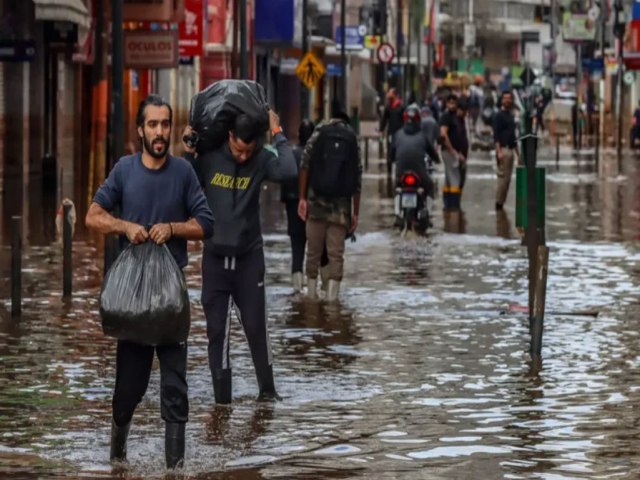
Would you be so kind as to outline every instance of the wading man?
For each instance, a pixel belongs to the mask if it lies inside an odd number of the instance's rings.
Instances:
[[[268,330],[265,291],[265,264],[260,219],[259,197],[263,182],[268,180],[280,183],[294,180],[297,175],[296,161],[275,113],[270,111],[270,127],[276,149],[263,147],[263,134],[253,120],[245,114],[238,115],[226,143],[219,149],[194,157],[194,150],[184,145],[188,158],[192,163],[205,190],[205,194],[216,219],[216,229],[212,238],[205,243],[202,262],[202,302],[207,322],[209,364],[212,376],[216,404],[229,404],[232,400],[232,373],[230,361],[230,309],[235,305],[250,348],[259,388],[258,400],[279,400],[274,383],[271,349]],[[184,136],[192,132],[188,126]]]
[[[172,126],[172,110],[169,104],[158,95],[150,95],[140,105],[136,118],[137,130],[142,146],[142,152],[121,158],[97,192],[86,216],[87,227],[103,234],[118,234],[122,244],[139,244],[148,241],[166,245],[181,269],[187,265],[187,240],[197,240],[210,237],[213,232],[213,218],[196,176],[188,161],[168,155]],[[127,439],[134,411],[146,392],[155,352],[160,362],[160,381],[161,415],[166,424],[165,437],[165,451],[167,468],[175,468],[182,465],[185,451],[185,428],[189,409],[186,378],[187,342],[152,347],[127,341],[118,341],[116,357],[116,379],[114,392],[110,460],[125,461],[127,452]],[[110,212],[118,206],[120,210],[119,218],[114,217]]]

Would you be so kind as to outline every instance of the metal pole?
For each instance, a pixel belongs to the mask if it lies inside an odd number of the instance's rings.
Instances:
[[[240,40],[240,79],[248,79],[248,61],[247,38],[247,4],[246,0],[240,0],[239,5],[239,18],[240,26],[239,24]]]
[[[396,15],[396,24],[396,50],[398,58],[397,64],[402,76],[402,65],[400,59],[402,50],[401,47],[403,35],[403,24],[402,20],[403,16],[403,0],[398,0]],[[405,92],[401,90],[404,88],[404,74],[402,80],[398,79],[397,86],[400,91],[401,98],[405,98]]]
[[[123,94],[124,72],[123,45],[123,0],[112,0],[112,77],[111,100],[111,155],[108,161],[108,169],[111,170],[124,151],[124,111]],[[111,234],[105,237],[104,274],[108,271],[118,254],[117,238]]]
[[[605,50],[606,28],[606,9],[601,1],[600,16],[601,23],[600,28],[600,42],[601,56],[603,64],[602,77],[599,83],[599,128],[597,134],[599,140],[598,145],[604,147],[605,143],[605,139],[604,135],[605,129],[605,99],[606,77],[607,72],[606,65]],[[599,175],[600,171],[600,150],[599,148],[595,158],[596,166],[596,174]]]
[[[552,99],[556,98],[555,97],[555,73],[556,51],[556,38],[558,33],[557,24],[557,0],[551,0],[551,6],[550,10],[551,20],[551,44],[552,44],[550,53],[551,57],[549,62],[550,74],[552,81]]]
[[[404,87],[405,93],[405,98],[408,102],[409,97],[412,90],[411,77],[411,65],[410,61],[411,49],[412,36],[411,13],[411,1],[407,6],[407,25],[408,29],[407,36],[406,55],[405,68]]]
[[[16,317],[21,315],[21,300],[22,286],[21,277],[22,243],[22,216],[13,216],[11,220],[12,231],[11,250],[11,316]]]
[[[112,0],[112,111],[112,126],[111,124],[112,146],[111,156],[109,163],[109,171],[111,170],[124,151],[124,111],[123,94],[124,70],[123,47],[123,0]]]
[[[616,143],[617,153],[617,160],[618,174],[622,174],[622,137],[623,129],[624,103],[624,95],[623,72],[624,68],[623,59],[623,46],[624,44],[622,38],[618,38],[618,71],[617,84],[616,101],[618,117],[617,126],[617,139]]]
[[[302,56],[304,57],[309,50],[308,25],[308,0],[302,0]],[[305,86],[300,83],[301,94],[300,98],[301,106],[301,119],[305,119],[309,117],[309,92]]]
[[[389,39],[387,35],[388,28],[387,21],[388,23],[387,8],[387,0],[381,0],[381,19],[382,37],[385,42]],[[383,80],[382,84],[383,92],[386,92],[388,85],[388,64],[386,63],[382,64],[383,73]]]
[[[583,82],[582,61],[582,44],[578,43],[576,46],[576,96],[578,104],[577,109],[577,124],[578,129],[577,133],[578,139],[578,150],[581,150],[581,141],[582,123],[580,117],[580,113],[582,110],[583,99],[582,86]]]
[[[340,20],[342,36],[341,37],[341,71],[342,75],[340,79],[340,100],[343,111],[347,112],[347,71],[346,42],[346,0],[341,0],[341,5]]]
[[[63,294],[65,298],[71,296],[72,290],[72,229],[70,216],[71,210],[71,205],[64,205],[63,208]]]
[[[537,265],[535,281],[535,295],[531,333],[531,342],[530,353],[532,358],[540,357],[541,353],[543,332],[546,297],[549,251],[548,247],[540,245],[537,250]]]
[[[527,202],[528,224],[525,233],[525,244],[527,245],[529,264],[529,300],[528,304],[530,320],[532,325],[535,289],[536,257],[539,240],[537,220],[537,193],[535,176],[537,148],[537,136],[529,135],[522,140],[522,144],[527,175]]]

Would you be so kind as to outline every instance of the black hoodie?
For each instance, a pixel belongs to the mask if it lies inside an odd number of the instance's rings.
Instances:
[[[205,247],[221,257],[236,257],[262,247],[263,241],[261,232],[259,199],[262,182],[268,180],[280,183],[297,178],[297,166],[291,149],[284,134],[277,134],[274,139],[275,149],[271,146],[263,147],[258,146],[254,154],[243,164],[238,163],[232,155],[227,142],[218,150],[203,154],[196,159],[191,155],[186,156],[195,168],[214,216],[215,224],[213,237],[205,242]]]

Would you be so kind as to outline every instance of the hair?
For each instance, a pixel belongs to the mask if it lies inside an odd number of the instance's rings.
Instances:
[[[258,129],[255,123],[248,115],[244,114],[239,114],[235,119],[234,124],[232,130],[233,135],[237,138],[248,144],[251,143],[257,139],[259,135]]]
[[[136,117],[136,125],[139,127],[144,127],[145,120],[146,116],[146,107],[150,105],[161,107],[167,107],[169,111],[169,119],[172,123],[173,113],[172,108],[168,102],[161,96],[157,94],[149,94],[139,105]]]
[[[301,146],[306,144],[308,140],[312,134],[315,128],[315,124],[309,119],[304,119],[301,123],[299,127],[298,134],[299,143]]]
[[[452,93],[447,96],[447,104],[450,101],[458,101],[458,96]]]
[[[513,98],[513,94],[512,90],[506,90],[504,91],[503,91],[501,95],[502,95],[503,98],[506,95],[511,95]]]
[[[333,118],[341,120],[345,122],[350,125],[351,121],[349,115],[345,112],[343,111],[334,112],[332,116]]]

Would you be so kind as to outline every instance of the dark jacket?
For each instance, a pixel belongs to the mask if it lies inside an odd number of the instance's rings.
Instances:
[[[298,175],[293,180],[281,183],[281,202],[285,203],[289,201],[299,201],[299,190]],[[296,161],[297,171],[299,172],[300,165],[303,151],[304,147],[297,145],[292,148],[293,155]]]
[[[406,124],[405,127],[397,132],[390,147],[390,157],[392,162],[396,162],[396,169],[398,180],[402,174],[410,170],[414,171],[421,179],[423,184],[427,184],[428,175],[425,162],[425,155],[429,155],[434,162],[439,163],[440,159],[435,149],[431,143],[422,132],[419,126],[412,128]]]
[[[382,118],[380,127],[380,131],[384,131],[388,126],[388,138],[392,138],[394,134],[402,128],[404,122],[403,119],[404,107],[402,102],[398,101],[392,106],[386,105]]]
[[[291,149],[283,133],[275,136],[275,150],[272,146],[258,147],[251,158],[243,164],[238,163],[231,154],[228,144],[215,151],[203,154],[196,159],[191,155],[187,157],[192,163],[205,192],[207,200],[216,220],[216,227],[212,239],[205,243],[205,248],[210,249],[219,256],[231,257],[240,256],[263,246],[259,210],[259,199],[262,181],[269,180],[281,183],[295,179],[297,175],[296,163]]]

